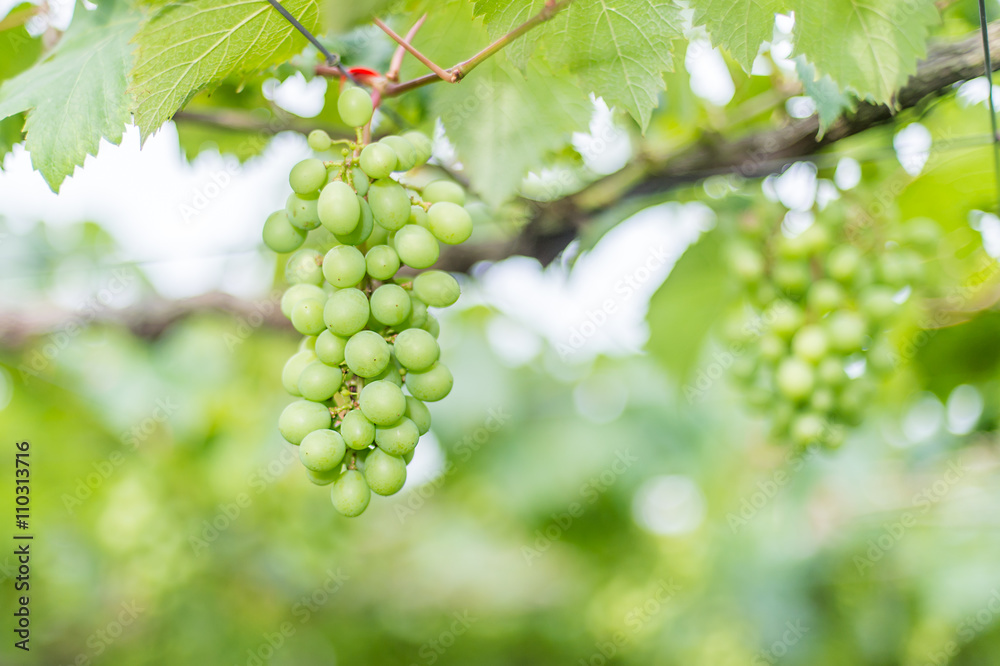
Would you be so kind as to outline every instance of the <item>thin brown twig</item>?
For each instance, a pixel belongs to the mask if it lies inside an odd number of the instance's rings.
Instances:
[[[422,63],[430,69],[440,78],[445,81],[454,82],[455,79],[453,75],[436,64],[409,43],[407,40],[400,36],[381,20],[376,17],[372,21],[404,49],[409,52]]]
[[[394,82],[398,82],[399,73],[406,50],[402,45],[399,45],[395,51],[390,62],[390,66],[386,73],[385,78],[389,81]],[[423,24],[427,17],[426,12],[418,19],[405,36],[405,41],[411,44],[418,31]]]

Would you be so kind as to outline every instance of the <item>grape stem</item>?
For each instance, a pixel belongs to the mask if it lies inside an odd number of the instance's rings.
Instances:
[[[386,80],[393,82],[398,82],[399,73],[406,50],[401,43],[395,51],[390,62],[390,66],[385,75]],[[405,36],[405,41],[410,44],[415,37],[418,31],[423,24],[427,17],[426,13],[419,18]]]

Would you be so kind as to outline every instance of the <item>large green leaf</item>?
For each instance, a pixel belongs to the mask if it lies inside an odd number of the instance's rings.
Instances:
[[[771,39],[773,32],[776,13],[785,11],[788,0],[691,0],[691,6],[695,9],[694,24],[705,26],[713,45],[725,48],[746,72],[750,72],[754,60],[762,43]]]
[[[50,55],[0,87],[0,119],[26,111],[27,147],[35,167],[55,191],[87,156],[96,154],[102,138],[118,144],[129,118],[126,90],[126,72],[131,61],[129,41],[139,22],[125,2],[103,2],[92,12],[79,5],[69,29]]]
[[[482,16],[491,37],[495,39],[538,14],[544,8],[545,0],[528,0],[524,2],[512,2],[508,0],[476,0],[474,10],[475,16]],[[507,45],[504,51],[511,63],[520,68],[525,67],[535,48],[539,35],[530,33]],[[536,32],[545,29],[536,27]]]
[[[813,64],[821,75],[829,75],[841,88],[853,90],[859,97],[891,105],[895,91],[915,72],[918,60],[926,55],[926,45],[930,27],[939,20],[933,0],[825,0],[821,2],[798,0],[795,4],[795,53],[803,55]]]
[[[256,72],[289,57],[304,46],[306,39],[268,3],[263,0],[196,0],[165,6],[143,24],[135,38],[138,47],[135,67],[132,72],[132,91],[136,99],[135,121],[144,139],[154,132],[196,93],[231,76],[241,76]],[[282,5],[308,29],[315,32],[319,23],[319,0],[286,0]]]

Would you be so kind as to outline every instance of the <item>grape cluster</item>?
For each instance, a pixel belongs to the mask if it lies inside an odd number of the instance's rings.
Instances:
[[[331,486],[333,507],[345,516],[358,516],[367,508],[372,493],[391,496],[402,488],[418,439],[430,428],[430,414],[424,402],[442,400],[453,388],[453,375],[439,359],[438,321],[427,309],[451,306],[460,297],[459,283],[448,272],[428,269],[438,261],[441,243],[455,245],[470,238],[473,220],[464,207],[465,191],[453,181],[438,180],[417,191],[391,176],[424,164],[431,155],[431,141],[416,131],[366,144],[361,129],[370,121],[374,110],[369,95],[359,88],[349,88],[341,94],[337,107],[344,122],[358,129],[356,141],[334,142],[320,129],[309,134],[308,145],[317,153],[329,152],[335,143],[346,143],[339,160],[304,159],[292,168],[289,179],[292,190],[283,209],[268,216],[263,229],[264,243],[277,253],[290,253],[284,273],[289,287],[281,299],[281,310],[305,339],[281,371],[284,388],[299,399],[286,407],[279,418],[279,431],[288,442],[299,446],[299,456],[312,483]],[[303,247],[311,230],[316,230],[320,249]],[[416,270],[398,274],[403,266]]]
[[[898,359],[892,337],[914,318],[942,230],[935,221],[920,218],[901,225],[853,223],[838,208],[823,214],[801,233],[792,236],[784,232],[780,223],[768,224],[754,214],[743,217],[728,248],[729,267],[742,283],[743,298],[737,312],[727,321],[725,335],[740,352],[734,355],[730,373],[743,388],[748,404],[772,416],[772,436],[799,446],[821,445],[835,448],[843,442],[846,427],[859,424],[880,380],[895,367]]]

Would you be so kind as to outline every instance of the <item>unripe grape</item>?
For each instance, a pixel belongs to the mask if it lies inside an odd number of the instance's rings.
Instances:
[[[419,327],[427,331],[434,337],[438,338],[440,329],[437,319],[432,315],[428,313],[424,324]]]
[[[749,283],[757,282],[764,274],[765,268],[764,260],[759,252],[747,243],[739,242],[731,245],[728,249],[729,261],[733,271],[742,281]]]
[[[793,337],[792,346],[795,355],[808,362],[816,364],[825,356],[828,348],[828,342],[826,334],[822,327],[815,325],[807,325],[800,329]]]
[[[837,411],[848,424],[856,425],[860,423],[870,397],[870,386],[858,378],[847,383],[840,395],[837,404]]]
[[[307,143],[311,149],[317,152],[324,152],[330,149],[332,142],[331,137],[323,130],[317,129],[310,132],[307,139]]]
[[[801,327],[804,320],[804,314],[798,305],[790,301],[784,299],[775,301],[765,314],[765,318],[770,320],[772,330],[778,335],[784,338],[790,338]]]
[[[754,377],[758,366],[758,359],[752,355],[746,354],[734,357],[729,370],[732,376],[737,380],[748,385]]]
[[[303,440],[305,436],[314,431],[329,428],[331,424],[331,416],[328,408],[321,403],[299,400],[288,405],[280,415],[278,424],[281,435],[290,443],[297,445]]]
[[[396,156],[396,165],[395,170],[400,171],[407,171],[411,169],[416,165],[417,159],[416,149],[405,139],[399,136],[386,136],[378,142],[390,147],[394,152]]]
[[[337,366],[344,362],[345,358],[346,339],[335,335],[329,330],[325,330],[319,334],[316,339],[315,350],[316,357],[322,362],[332,366]]]
[[[807,301],[810,308],[818,314],[822,315],[834,310],[842,305],[845,298],[844,291],[838,282],[828,279],[822,279],[813,283],[810,287],[807,294]]]
[[[398,270],[400,266],[400,260],[395,250],[386,245],[374,245],[365,256],[366,268],[368,275],[377,280],[388,280],[392,278]]]
[[[400,456],[414,449],[419,439],[419,432],[416,424],[407,418],[403,417],[386,426],[376,425],[375,434],[375,441],[379,449],[392,455]]]
[[[406,377],[405,384],[412,396],[426,402],[433,402],[441,400],[449,394],[453,386],[453,378],[449,369],[443,363],[436,363],[424,372],[409,372]]]
[[[371,379],[391,382],[397,386],[402,387],[403,385],[402,377],[396,364],[390,355],[390,361],[384,370]]]
[[[831,237],[830,230],[824,225],[820,223],[814,223],[801,234],[802,241],[805,245],[808,253],[815,255],[821,255],[827,252],[831,244]]]
[[[318,473],[329,472],[339,470],[346,452],[346,446],[341,435],[331,429],[315,430],[304,437],[300,445],[299,454],[300,461],[307,469]]]
[[[900,287],[906,284],[909,278],[909,272],[906,264],[899,252],[894,252],[890,251],[880,257],[879,256],[877,269],[880,279],[885,283]]]
[[[862,259],[860,251],[852,245],[839,245],[831,250],[826,259],[826,271],[833,278],[841,282],[849,282],[854,278],[861,264]]]
[[[347,234],[333,234],[337,241],[344,245],[348,245],[357,246],[369,239],[374,229],[374,219],[369,206],[366,200],[359,196],[358,199],[361,214],[359,223],[353,231]]]
[[[437,239],[446,244],[455,245],[462,243],[470,237],[473,229],[471,217],[463,207],[451,202],[444,201],[433,204],[428,212],[430,230]]]
[[[292,311],[295,305],[305,300],[316,300],[321,302],[325,302],[327,298],[326,292],[321,288],[317,286],[308,284],[297,284],[288,288],[283,295],[281,300],[280,307],[283,314],[286,318],[291,319]]]
[[[282,385],[288,393],[294,396],[302,396],[298,386],[300,376],[306,367],[317,360],[317,356],[313,351],[305,350],[297,353],[290,357],[283,367],[282,374]]]
[[[789,357],[782,361],[778,368],[776,376],[776,384],[781,393],[787,398],[794,401],[802,401],[811,393],[815,381],[812,367],[804,361],[795,357]],[[409,383],[409,376],[406,381]]]
[[[387,145],[380,143],[372,143],[363,148],[359,157],[359,166],[370,179],[386,179],[396,169],[397,158],[395,152]]]
[[[355,469],[347,469],[338,479],[334,481],[331,492],[331,497],[334,508],[345,517],[356,517],[363,513],[370,501],[371,492],[361,472]]]
[[[941,239],[942,233],[941,228],[936,221],[928,218],[915,218],[906,223],[904,229],[904,233],[907,240],[915,246],[925,251],[932,251],[936,250]]]
[[[357,195],[351,187],[342,181],[334,181],[325,186],[319,196],[317,210],[320,222],[329,231],[334,234],[348,234],[355,230],[360,221],[361,210]]]
[[[427,162],[430,158],[432,154],[432,142],[427,136],[420,132],[416,131],[410,131],[402,134],[402,138],[408,141],[414,148],[416,155],[416,165],[421,165]]]
[[[825,387],[816,389],[812,395],[809,403],[811,408],[819,412],[825,413],[830,411],[835,407],[836,399],[834,392],[830,389]]]
[[[925,274],[925,265],[924,260],[918,253],[913,250],[904,248],[897,251],[898,260],[908,281],[913,282],[923,282]]]
[[[262,234],[264,242],[272,251],[280,253],[292,252],[300,247],[304,242],[307,234],[306,230],[298,228],[291,224],[284,209],[271,214],[265,222]]]
[[[339,245],[330,249],[322,260],[322,274],[331,285],[340,288],[354,287],[364,279],[366,272],[366,264],[364,256],[356,247],[345,245]]]
[[[367,298],[362,291],[352,288],[338,290],[328,298],[323,313],[323,318],[326,325],[332,333],[343,338],[348,338],[364,328],[367,324],[370,312]]]
[[[325,472],[316,472],[307,468],[305,470],[308,479],[314,484],[320,486],[328,485],[338,479],[342,472],[342,468],[340,467],[333,470]]]
[[[775,241],[775,248],[777,253],[780,258],[789,260],[802,259],[806,258],[809,253],[809,246],[808,239],[801,234],[793,236],[778,235]]]
[[[412,205],[409,219],[408,220],[408,224],[417,225],[429,230],[429,218],[427,212],[420,206],[416,205]]]
[[[322,284],[323,274],[321,267],[321,256],[319,252],[309,247],[298,251],[289,258],[285,270],[285,280],[290,284],[310,284],[318,286]]]
[[[417,426],[419,435],[424,435],[429,431],[431,424],[431,415],[429,410],[423,402],[418,399],[411,396],[406,396],[406,409],[404,414],[406,418],[410,419]]]
[[[396,358],[402,366],[412,371],[419,372],[425,371],[438,361],[440,349],[436,340],[428,332],[418,328],[411,328],[398,333],[393,346]]]
[[[402,458],[407,465],[411,463],[415,453],[415,447],[414,450],[411,450],[403,455]]]
[[[370,307],[372,316],[378,321],[388,326],[396,326],[406,320],[410,313],[410,298],[406,291],[397,285],[393,284],[386,284],[379,287],[372,293]]]
[[[350,171],[351,179],[354,189],[358,195],[363,197],[367,192],[370,185],[370,179],[360,167],[352,167]]]
[[[826,356],[820,363],[817,370],[817,375],[820,381],[824,384],[835,388],[840,386],[846,382],[848,378],[844,369],[843,361],[840,357],[834,356]]]
[[[440,249],[437,241],[432,233],[423,227],[412,224],[408,224],[396,232],[394,239],[394,247],[399,259],[408,266],[418,269],[428,268],[434,264],[439,257]]]
[[[380,225],[376,223],[368,241],[368,247],[373,247],[377,245],[386,245],[389,241],[389,234],[390,232]]]
[[[408,195],[403,187],[395,181],[390,179],[375,180],[369,187],[368,200],[376,223],[389,231],[394,231],[404,227],[410,215],[411,203]]]
[[[422,199],[427,202],[431,203],[444,202],[450,202],[462,206],[466,203],[466,194],[463,188],[458,184],[448,180],[438,180],[430,183],[425,187],[422,193]]]
[[[862,311],[870,318],[876,321],[880,321],[889,317],[897,311],[898,305],[894,300],[895,292],[891,287],[884,285],[871,285],[862,290],[859,299]]]
[[[411,302],[411,310],[410,315],[405,323],[406,327],[412,327],[421,328],[425,324],[428,314],[427,305],[411,294],[410,300]]]
[[[778,360],[784,356],[788,350],[784,340],[774,333],[768,333],[761,336],[758,345],[760,355],[765,360],[773,362]]]
[[[359,409],[351,409],[344,417],[340,426],[340,432],[347,446],[356,450],[364,450],[373,443],[375,434],[375,426],[364,415]]]
[[[405,411],[405,397],[399,387],[392,383],[385,381],[374,381],[365,385],[359,397],[359,407],[366,418],[377,426],[386,426],[396,423],[403,415]]]
[[[318,197],[315,195],[308,197],[294,193],[287,197],[285,210],[288,222],[295,227],[307,231],[317,228],[320,224],[318,213]]]
[[[289,182],[293,191],[297,194],[313,196],[326,184],[327,174],[326,168],[320,159],[310,158],[301,161],[294,166],[289,174]]]
[[[324,305],[320,300],[309,299],[296,304],[292,310],[291,322],[296,330],[305,335],[317,335],[323,331],[325,327],[324,322]]]
[[[833,313],[827,318],[826,323],[829,340],[832,348],[842,353],[850,353],[861,350],[863,345],[867,327],[865,320],[858,314],[854,312],[841,310]]]
[[[880,336],[872,345],[867,354],[867,361],[870,368],[879,373],[889,372],[895,367],[898,361],[898,357],[895,348],[889,339],[885,336]]]
[[[315,351],[316,336],[304,336],[300,342],[299,346],[298,351]]]
[[[351,127],[357,128],[366,125],[372,118],[374,107],[370,95],[362,89],[357,87],[351,87],[341,92],[337,104],[338,112],[344,123]]]
[[[376,449],[369,454],[365,466],[364,477],[372,492],[384,496],[393,495],[402,488],[406,480],[406,463],[401,457],[388,454],[382,450]]]
[[[431,270],[418,275],[413,282],[413,291],[416,296],[425,303],[433,307],[447,307],[455,303],[460,295],[460,288],[456,279],[443,271]]]
[[[345,358],[348,368],[357,375],[364,378],[374,377],[383,371],[389,363],[390,357],[390,348],[381,335],[372,331],[362,330],[351,337],[345,348]]]
[[[305,367],[298,380],[299,393],[306,399],[318,402],[329,400],[341,388],[343,377],[341,368],[327,365],[317,360]]]
[[[808,264],[802,261],[780,260],[774,264],[772,272],[772,279],[777,286],[784,291],[796,295],[804,293],[810,282],[811,276]]]
[[[791,425],[791,434],[793,439],[800,445],[805,446],[819,441],[823,434],[825,427],[825,421],[819,415],[812,413],[806,413],[800,415],[794,419]]]

